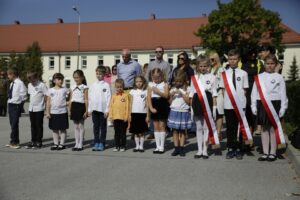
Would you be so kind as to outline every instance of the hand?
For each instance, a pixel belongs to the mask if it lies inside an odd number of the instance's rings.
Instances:
[[[252,110],[253,115],[257,115],[257,110],[258,109],[254,108]]]
[[[150,111],[153,113],[157,113],[157,110],[154,108],[150,108]]]
[[[49,113],[46,113],[46,116],[49,120],[51,117]]]
[[[109,114],[107,111],[105,114],[104,112],[104,118],[107,118]]]
[[[279,113],[279,117],[282,118],[284,116],[285,112],[284,110],[280,110]]]
[[[127,130],[128,129],[129,131],[130,127],[130,122],[128,122]]]
[[[145,122],[148,124],[150,121],[149,117],[146,117]]]
[[[214,122],[216,119],[217,111],[217,107],[215,106],[213,106],[213,116]]]
[[[159,94],[159,92],[160,92],[158,88],[153,86],[152,89],[152,90],[155,94]]]
[[[91,117],[92,115],[92,113],[90,112],[88,112],[88,117]]]
[[[88,118],[89,115],[88,112],[85,112],[83,115],[84,120],[85,119]]]

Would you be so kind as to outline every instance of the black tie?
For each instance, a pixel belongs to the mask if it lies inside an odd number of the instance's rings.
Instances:
[[[12,82],[12,86],[10,88],[8,92],[8,98],[11,99],[12,98],[13,90],[14,82]]]
[[[233,69],[232,81],[233,81],[234,88],[236,89],[236,80],[235,73],[235,69]]]

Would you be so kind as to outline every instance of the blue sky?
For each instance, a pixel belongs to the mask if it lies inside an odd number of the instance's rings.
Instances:
[[[22,24],[49,23],[55,23],[58,18],[63,18],[64,22],[77,22],[78,19],[76,13],[72,10],[72,6],[74,5],[78,6],[81,16],[82,21],[110,21],[117,20],[140,19],[148,19],[151,13],[155,13],[157,18],[170,18],[193,17],[201,16],[203,13],[209,14],[212,10],[217,8],[216,0],[0,0],[0,24],[12,24],[15,20],[19,20]],[[299,15],[300,7],[300,0],[261,0],[261,4],[265,8],[279,13],[284,23],[299,33],[300,33],[300,19]],[[231,0],[221,0],[221,2],[228,2]]]

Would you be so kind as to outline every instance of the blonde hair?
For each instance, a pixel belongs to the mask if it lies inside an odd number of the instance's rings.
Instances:
[[[221,63],[220,58],[217,52],[211,52],[209,55],[210,60],[212,58],[216,61],[217,65],[217,66],[221,66]]]

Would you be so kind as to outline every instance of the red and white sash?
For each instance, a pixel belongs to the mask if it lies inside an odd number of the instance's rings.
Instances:
[[[244,140],[246,144],[252,144],[253,142],[252,136],[250,131],[249,127],[243,107],[241,102],[238,96],[231,80],[229,82],[228,79],[227,71],[223,71],[225,72],[222,72],[222,77],[224,82],[224,86],[235,112],[237,117],[239,121],[240,133],[241,131]]]
[[[285,140],[282,127],[281,124],[280,119],[268,95],[267,96],[266,87],[264,83],[261,79],[263,77],[259,76],[255,76],[255,81],[257,88],[258,93],[260,97],[260,99],[267,114],[268,118],[270,121],[275,131],[275,136],[277,145],[280,146],[282,145],[285,146]]]
[[[195,77],[195,75],[191,77],[192,82],[196,91],[198,95],[199,100],[201,104],[201,106],[206,124],[207,124],[209,132],[208,136],[209,137],[204,139],[207,141],[210,139],[212,145],[213,150],[215,148],[219,148],[220,146],[219,140],[216,127],[213,119],[212,114],[207,98],[205,91],[205,90],[202,84],[198,84],[198,82]]]

